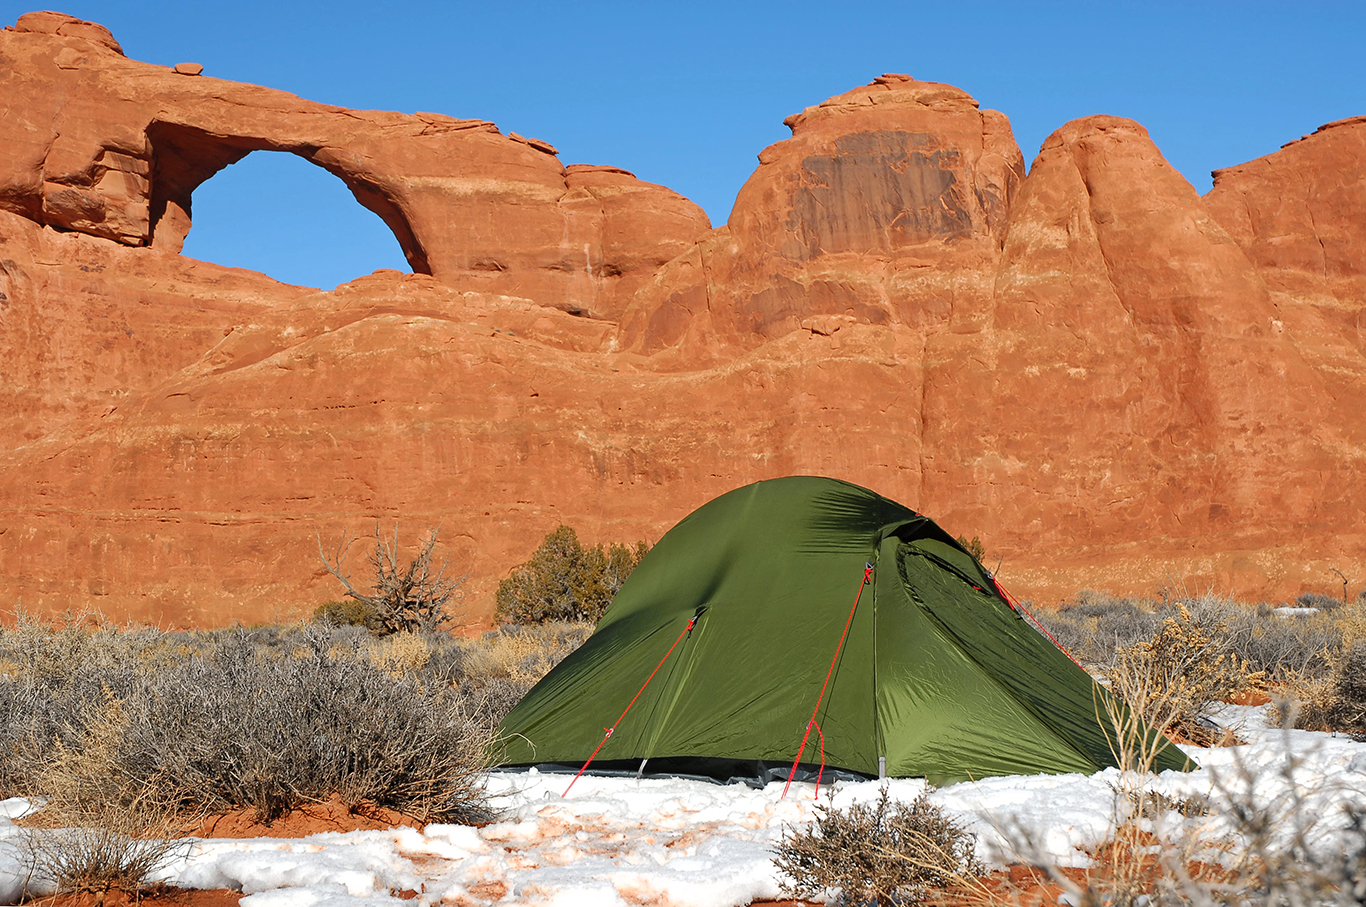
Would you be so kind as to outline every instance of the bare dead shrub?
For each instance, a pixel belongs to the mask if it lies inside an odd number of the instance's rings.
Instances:
[[[399,551],[397,526],[391,539],[386,539],[377,523],[374,534],[375,546],[369,561],[374,573],[372,593],[368,594],[358,591],[343,570],[343,562],[354,540],[344,538],[329,558],[318,536],[319,554],[326,569],[342,583],[346,595],[361,606],[349,612],[339,608],[323,608],[321,619],[331,622],[362,623],[376,633],[383,634],[405,631],[434,631],[449,621],[447,607],[456,597],[465,577],[446,578],[444,566],[433,566],[432,557],[439,530],[431,530],[426,535],[417,554],[404,565]]]
[[[885,905],[922,903],[932,892],[977,884],[976,878],[984,871],[975,855],[975,836],[929,800],[926,792],[909,804],[890,801],[885,786],[875,804],[853,804],[846,809],[835,809],[832,802],[817,808],[815,821],[805,830],[788,829],[775,849],[775,863],[784,876],[784,892],[796,898],[819,899],[829,890],[840,890],[840,903]]]
[[[28,897],[48,892],[105,894],[116,890],[136,895],[153,887],[155,874],[189,852],[189,842],[178,838],[176,827],[168,815],[156,810],[110,808],[94,804],[91,808],[74,812],[68,809],[50,818],[48,825],[60,823],[60,827],[26,828],[20,844],[20,861],[26,870]]]
[[[631,547],[620,545],[584,547],[571,527],[561,525],[547,535],[529,560],[516,568],[500,585],[496,596],[498,616],[504,621],[521,624],[551,621],[598,621],[631,572],[650,549],[644,540]]]

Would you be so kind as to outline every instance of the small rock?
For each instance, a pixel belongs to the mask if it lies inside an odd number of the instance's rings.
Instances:
[[[529,146],[535,149],[551,155],[558,155],[559,153],[556,147],[548,142],[534,138],[529,138],[525,140]]]
[[[195,76],[201,75],[204,68],[201,64],[193,62],[182,62],[177,64],[173,67],[173,71],[180,74]]]

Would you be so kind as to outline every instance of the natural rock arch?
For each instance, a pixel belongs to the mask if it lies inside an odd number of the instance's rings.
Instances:
[[[282,141],[255,136],[222,136],[197,127],[154,120],[146,130],[152,157],[148,245],[156,249],[176,253],[181,251],[192,222],[192,196],[195,189],[224,168],[241,160],[254,151],[291,152],[343,180],[360,204],[380,217],[395,235],[414,273],[431,274],[427,254],[398,202],[374,179],[319,159],[320,148],[299,142]]]
[[[0,34],[5,59],[27,59],[31,65],[0,68],[0,91],[27,112],[0,144],[0,208],[54,229],[174,254],[179,251],[190,224],[190,198],[197,185],[254,150],[296,153],[343,180],[361,204],[378,215],[392,230],[413,271],[456,289],[512,296],[595,318],[615,320],[659,267],[689,249],[711,227],[702,209],[684,197],[613,167],[564,166],[549,143],[500,131],[493,123],[438,114],[352,110],[311,102],[287,93],[210,77],[194,66],[174,69],[126,59],[106,28],[58,13],[31,13]]]

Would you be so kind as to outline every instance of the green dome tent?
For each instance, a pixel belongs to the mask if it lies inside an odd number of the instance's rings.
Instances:
[[[591,757],[594,771],[664,773],[729,778],[785,779],[808,735],[795,778],[835,772],[859,776],[926,777],[939,782],[1006,774],[1092,772],[1116,764],[1117,741],[1107,709],[1117,708],[1108,693],[1027,622],[973,557],[928,518],[861,487],[828,478],[792,477],[754,483],[723,495],[692,513],[666,534],[633,572],[588,640],[537,684],[500,725],[501,763],[510,766],[542,765],[577,770]],[[1143,725],[1157,749],[1154,770],[1193,768],[1183,753]]]

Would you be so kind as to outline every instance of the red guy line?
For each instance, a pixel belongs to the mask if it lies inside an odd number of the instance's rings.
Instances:
[[[1047,638],[1065,655],[1082,670],[1086,670],[1043,624],[1004,588],[994,575],[990,577],[998,592],[1008,605],[1021,614],[1027,617],[1036,628]]]
[[[567,797],[574,784],[584,773],[603,746],[642,694],[654,677],[670,656],[678,644],[689,631],[693,629],[698,616],[694,615],[689,620],[686,627],[681,632],[659,663],[646,680],[640,689],[623,711],[614,725],[605,729],[605,735],[583,766],[571,781],[562,797]]]

